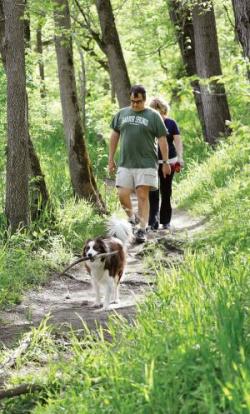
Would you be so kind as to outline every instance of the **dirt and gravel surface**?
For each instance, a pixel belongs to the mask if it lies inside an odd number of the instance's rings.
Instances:
[[[170,261],[175,257],[181,258],[182,253],[181,249],[175,247],[174,241],[180,236],[184,240],[189,237],[195,232],[200,230],[204,221],[190,217],[185,211],[175,210],[173,216],[172,223],[173,231],[160,230],[148,233],[148,242],[144,244],[134,244],[129,247],[126,274],[121,283],[119,304],[113,305],[112,309],[108,311],[93,308],[94,296],[89,275],[87,274],[83,262],[68,271],[73,278],[66,276],[60,277],[56,274],[52,275],[45,285],[26,293],[21,303],[13,308],[0,312],[0,347],[14,345],[22,333],[29,331],[34,326],[38,326],[46,315],[50,314],[50,321],[59,333],[72,328],[78,330],[83,329],[83,320],[90,329],[95,328],[98,323],[105,325],[110,314],[116,312],[131,320],[135,317],[136,309],[136,304],[143,300],[145,296],[154,286],[156,278],[156,273],[143,259],[145,250],[151,251],[150,255],[153,257],[155,244],[161,243],[165,249],[166,255]]]

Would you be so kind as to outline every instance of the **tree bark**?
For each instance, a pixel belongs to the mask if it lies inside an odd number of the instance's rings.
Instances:
[[[249,65],[250,58],[250,0],[232,0],[233,7],[235,19],[235,28],[237,35],[237,37],[243,49],[244,56],[248,59],[248,65]],[[248,66],[248,78],[250,81],[250,69]]]
[[[54,18],[57,33],[55,37],[55,42],[57,58],[59,79],[61,100],[65,133],[68,152],[69,166],[72,184],[74,193],[77,197],[86,199],[96,204],[100,211],[104,211],[104,204],[98,192],[93,173],[84,138],[84,134],[82,126],[76,88],[75,72],[74,67],[72,42],[72,38],[70,34],[71,27],[68,0],[55,0]]]
[[[23,0],[3,0],[3,7],[5,18],[6,61],[7,85],[7,121],[8,125],[7,129],[8,133],[7,156],[6,181],[6,202],[5,209],[7,220],[12,232],[15,232],[18,228],[29,224],[29,202],[28,179],[29,166],[28,147],[28,132],[26,108],[26,85],[24,47],[24,25],[23,20],[25,4]]]
[[[29,176],[30,178],[29,183],[30,205],[30,209],[31,217],[32,221],[37,219],[41,214],[44,210],[49,200],[49,196],[46,185],[44,175],[42,172],[39,160],[29,133],[29,110],[28,95],[26,90],[26,108],[28,141],[29,163]],[[27,54],[27,50],[31,48],[30,39],[31,41],[30,21],[29,14],[24,20],[24,30],[25,50]],[[27,0],[25,0],[25,4],[27,7]]]
[[[40,95],[42,99],[46,97],[45,80],[45,75],[43,57],[43,53],[42,34],[42,29],[43,28],[39,27],[38,28],[36,31],[36,48],[37,52],[39,55],[39,60],[38,65],[39,65],[40,85]]]
[[[5,17],[3,7],[3,0],[0,0],[0,50],[2,61],[5,71],[6,73],[6,54],[5,29]]]
[[[30,191],[31,195],[31,219],[34,220],[40,217],[41,213],[46,209],[44,208],[48,205],[49,199],[49,195],[46,184],[44,175],[41,168],[40,162],[29,134],[28,132],[28,144],[30,171],[33,179],[31,185]]]
[[[78,48],[80,59],[80,69],[79,73],[80,87],[80,91],[81,105],[82,121],[84,133],[86,130],[86,78],[85,61],[84,54],[80,46]]]
[[[203,1],[199,0],[199,3],[193,8],[192,12],[195,46],[195,56],[198,76],[206,81],[206,85],[200,82],[201,94],[201,98],[204,116],[205,128],[205,139],[210,145],[215,145],[221,134],[226,135],[230,133],[230,131],[224,122],[231,119],[225,91],[224,84],[218,80],[208,80],[214,76],[220,76],[222,73],[221,69],[218,44],[215,19],[214,11],[212,5],[208,9]]]
[[[195,56],[194,33],[191,12],[189,7],[185,6],[178,0],[169,0],[169,12],[170,18],[174,25],[176,33],[177,39],[185,69],[188,76],[192,76],[197,75],[197,70]],[[200,87],[198,80],[194,80],[196,81],[191,81],[191,85],[193,89],[194,98],[196,106],[199,119],[202,129],[205,138],[205,127],[204,116],[201,98]]]
[[[29,126],[27,129],[28,137],[29,167],[29,174],[33,179],[31,194],[31,216],[32,220],[40,216],[41,212],[43,211],[49,200],[49,196],[46,185],[44,175],[42,172],[39,160],[29,134]],[[0,52],[2,60],[3,65],[6,72],[6,59],[5,36],[5,17],[3,11],[3,2],[4,1],[0,0]],[[28,126],[28,97],[26,91],[26,104],[27,124]],[[26,24],[26,30],[24,30],[24,35],[27,36],[27,33],[31,33],[27,29],[27,21]],[[26,37],[25,43],[28,44],[31,38]]]
[[[235,19],[235,26],[239,41],[241,43],[244,53],[244,55],[250,59],[250,4],[249,0],[232,0],[233,7]]]
[[[120,42],[118,33],[116,27],[112,7],[110,0],[97,0],[95,1],[100,23],[102,34],[102,38],[104,50],[106,54],[108,60],[110,71],[111,81],[116,93],[118,101],[120,107],[128,106],[129,102],[130,90],[131,86],[127,69]]]

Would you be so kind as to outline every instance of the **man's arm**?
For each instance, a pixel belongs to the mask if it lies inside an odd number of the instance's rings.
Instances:
[[[158,140],[158,142],[160,149],[163,161],[168,161],[168,155],[169,155],[167,139],[166,136],[161,136]],[[162,166],[162,170],[164,178],[167,176],[165,175],[170,175],[171,173],[171,168],[169,164],[163,163]]]
[[[110,138],[109,147],[109,156],[108,165],[109,173],[113,173],[116,169],[116,162],[115,164],[114,158],[116,151],[118,143],[120,137],[120,133],[114,130],[112,130]]]

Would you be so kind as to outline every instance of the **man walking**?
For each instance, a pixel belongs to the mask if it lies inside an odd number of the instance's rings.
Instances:
[[[117,147],[120,139],[120,156],[119,165],[116,176],[116,186],[118,189],[118,195],[122,206],[126,212],[131,223],[135,224],[136,218],[132,208],[131,197],[131,193],[135,190],[138,201],[139,228],[136,234],[136,238],[137,242],[146,242],[146,228],[148,223],[149,211],[149,190],[158,188],[158,161],[156,139],[158,137],[158,143],[163,157],[162,172],[164,177],[171,174],[171,169],[168,163],[168,146],[166,137],[167,131],[165,126],[158,112],[151,108],[145,107],[146,97],[146,91],[142,85],[136,85],[131,88],[130,95],[130,107],[122,108],[114,117],[111,124],[112,131],[110,139],[109,152],[109,168],[110,174],[116,170],[116,165],[114,158]]]

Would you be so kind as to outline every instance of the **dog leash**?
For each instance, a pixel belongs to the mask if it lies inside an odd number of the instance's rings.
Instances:
[[[81,262],[90,260],[94,261],[98,258],[107,257],[105,256],[113,255],[119,252],[117,251],[113,251],[115,252],[105,253],[101,253],[97,255],[93,258],[92,256],[92,258],[85,256],[80,258],[74,262],[72,263],[61,272],[58,276],[60,277],[65,274],[65,272],[69,270],[71,268],[77,264]]]

